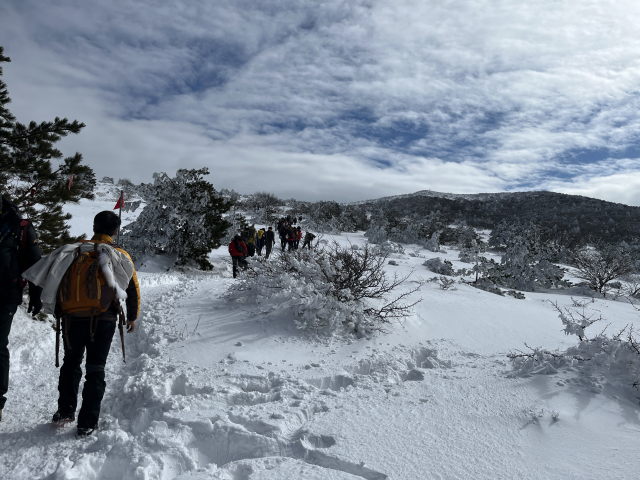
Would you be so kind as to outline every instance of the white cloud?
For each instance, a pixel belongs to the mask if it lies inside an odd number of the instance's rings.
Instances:
[[[575,195],[581,195],[625,204],[629,205],[640,206],[640,170],[626,172],[609,175],[599,175],[590,177],[584,176],[578,177],[570,182],[553,181],[548,183],[548,190]]]
[[[58,2],[53,6],[24,0],[0,7],[0,42],[14,61],[4,71],[19,119],[45,119],[59,114],[87,122],[85,132],[63,142],[64,149],[79,149],[99,174],[149,181],[151,171],[206,166],[215,171],[216,185],[244,191],[271,190],[280,195],[347,200],[426,189],[460,192],[544,188],[566,189],[618,201],[636,201],[632,165],[622,160],[591,160],[575,153],[596,152],[599,158],[637,146],[640,123],[639,3],[625,0],[612,9],[595,0],[522,2],[518,0],[490,1],[335,0],[326,2],[282,1],[197,2],[193,0],[175,3],[139,2]],[[615,178],[616,188],[605,187],[607,178]]]

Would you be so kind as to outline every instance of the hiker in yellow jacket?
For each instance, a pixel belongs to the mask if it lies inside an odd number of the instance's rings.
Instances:
[[[74,261],[66,272],[60,283],[56,305],[56,316],[62,317],[64,360],[60,369],[58,409],[52,418],[53,425],[61,425],[74,421],[80,380],[82,375],[81,363],[86,348],[85,380],[82,404],[78,415],[77,432],[79,437],[89,436],[97,427],[101,403],[106,388],[105,375],[105,366],[119,315],[124,315],[119,300],[125,300],[126,310],[126,331],[131,334],[135,329],[140,307],[140,289],[133,263],[127,252],[114,245],[113,239],[120,227],[120,220],[116,214],[110,211],[103,211],[96,215],[93,227],[94,235],[90,241],[85,242],[84,251],[79,247]],[[132,264],[126,266],[132,274],[127,287],[123,290],[114,279],[111,252]],[[90,263],[92,250],[97,254],[92,257],[96,260],[84,271],[79,263]],[[84,305],[91,301],[95,303],[88,311]],[[86,279],[73,282],[76,277]],[[84,272],[74,276],[71,272]]]
[[[266,227],[258,229],[256,236],[257,250],[258,257],[262,255],[262,250],[265,244],[265,231]]]

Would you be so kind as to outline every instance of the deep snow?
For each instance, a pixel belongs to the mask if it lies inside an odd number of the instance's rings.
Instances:
[[[222,479],[245,480],[296,479],[612,479],[637,478],[640,425],[638,400],[600,378],[576,377],[575,371],[515,378],[506,354],[527,345],[566,348],[576,342],[562,333],[562,325],[549,300],[570,307],[572,297],[555,293],[525,293],[525,300],[499,296],[459,284],[456,290],[440,290],[437,283],[425,283],[416,295],[423,298],[410,318],[389,328],[389,333],[362,338],[329,337],[296,330],[288,312],[264,315],[250,306],[230,303],[221,296],[233,282],[224,247],[210,255],[215,268],[212,274],[165,272],[161,262],[150,262],[141,270],[142,308],[138,331],[126,336],[127,363],[123,365],[119,342],[115,338],[107,365],[107,386],[99,432],[86,440],[75,439],[75,427],[52,431],[48,423],[56,407],[57,370],[54,366],[54,332],[49,324],[32,320],[20,309],[10,337],[11,385],[0,428],[0,479]],[[388,266],[389,272],[415,270],[414,279],[434,277],[421,263],[437,255],[451,260],[461,269],[456,250],[445,254],[420,251],[422,258],[393,254],[398,266]],[[589,306],[602,312],[613,331],[638,320],[637,312],[623,302],[600,300]],[[73,233],[90,226],[93,215],[114,202],[100,200],[77,207]],[[340,242],[365,243],[362,233],[334,236]]]

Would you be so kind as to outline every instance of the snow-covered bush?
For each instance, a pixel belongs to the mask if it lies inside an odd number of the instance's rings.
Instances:
[[[506,296],[507,295],[511,296],[517,299],[526,299],[525,295],[523,293],[515,291],[516,290],[510,290],[506,292]]]
[[[230,208],[227,214],[224,218],[230,225],[227,229],[224,236],[221,240],[221,245],[227,245],[232,241],[233,237],[241,232],[249,226],[247,222],[246,218],[243,213],[239,212],[235,205]]]
[[[587,302],[579,303],[573,302],[578,308],[561,308],[556,304],[554,305],[564,326],[565,334],[578,336],[578,343],[564,351],[551,351],[540,347],[532,348],[525,344],[529,351],[515,351],[508,355],[513,364],[513,376],[527,376],[534,374],[556,374],[560,368],[575,372],[575,378],[566,380],[570,383],[574,381],[582,387],[589,387],[592,392],[599,393],[605,383],[621,387],[635,397],[639,396],[637,388],[640,384],[640,341],[632,327],[626,327],[612,336],[607,335],[602,331],[589,339],[584,331],[593,324],[602,320],[599,312],[587,309]]]
[[[592,289],[606,296],[607,291],[611,286],[611,281],[633,273],[634,261],[628,249],[623,246],[609,245],[601,245],[595,248],[585,248],[574,251],[571,256],[572,261],[578,271],[576,274],[577,277],[587,281]]]
[[[375,255],[387,257],[391,254],[405,254],[404,248],[399,244],[388,241],[386,241],[371,247],[371,250]]]
[[[416,291],[419,286],[391,298],[388,296],[407,280],[408,276],[388,278],[383,268],[388,257],[376,255],[368,245],[356,251],[331,243],[324,247],[311,250],[299,250],[275,256],[268,260],[257,259],[238,282],[231,285],[228,295],[229,300],[260,305],[272,305],[279,310],[288,309],[294,313],[296,326],[300,329],[326,329],[332,331],[344,327],[351,331],[363,333],[368,331],[379,330],[393,319],[405,317],[416,302],[404,305],[403,300]]]
[[[209,173],[207,168],[197,170],[178,169],[175,179],[170,178],[166,173],[154,174],[153,194],[148,199],[147,204],[135,222],[124,228],[122,239],[135,261],[145,255],[160,253],[167,253],[176,256],[176,266],[192,264],[204,269],[210,269],[211,265],[207,258],[210,251],[220,246],[220,241],[231,224],[221,217],[230,208],[230,204],[219,197],[211,184],[202,178]]]
[[[366,211],[361,205],[348,205],[340,204],[334,201],[321,201],[313,203],[308,203],[300,202],[297,211],[303,214],[306,227],[315,231],[326,233],[355,232],[361,230],[367,230],[369,226],[369,219]]]
[[[622,288],[625,296],[636,298],[640,298],[640,275],[631,274],[620,277],[625,282]]]
[[[434,232],[431,237],[426,243],[425,248],[430,251],[434,252],[438,252],[440,249],[440,232]]]
[[[219,191],[220,196],[226,200],[227,200],[233,204],[234,204],[238,203],[241,199],[241,195],[233,189],[229,190],[224,188]]]
[[[247,198],[243,203],[247,209],[255,213],[255,217],[253,220],[258,223],[271,224],[278,218],[281,207],[285,205],[285,202],[273,194],[265,191],[259,191],[247,197]]]
[[[426,260],[422,265],[427,267],[431,271],[441,275],[454,276],[455,274],[452,263],[447,260],[442,261],[441,257],[437,257],[430,259]]]
[[[387,235],[386,230],[384,225],[376,224],[372,223],[365,233],[365,237],[367,237],[369,243],[374,244],[381,244],[387,241]]]
[[[455,285],[455,280],[453,279],[448,278],[445,276],[439,276],[438,279],[440,284],[440,288],[443,290],[455,290],[457,289],[453,286]]]
[[[501,289],[496,286],[492,281],[486,278],[479,278],[477,281],[470,283],[470,285],[481,290],[496,294],[502,296],[504,295]]]
[[[534,224],[523,225],[517,224],[510,226],[502,223],[491,234],[489,245],[504,252],[500,263],[485,269],[484,276],[494,284],[518,290],[533,291],[540,287],[549,288],[566,285],[562,280],[564,276],[564,270],[550,261],[557,253],[557,246],[546,239],[544,229]]]
[[[392,209],[376,211],[372,214],[367,232],[365,234],[369,239],[369,243],[373,243],[378,244],[386,241],[390,241],[404,243],[414,243],[424,246],[432,235],[440,225],[436,220],[439,218],[437,213],[431,214],[426,219],[418,216],[403,216]]]

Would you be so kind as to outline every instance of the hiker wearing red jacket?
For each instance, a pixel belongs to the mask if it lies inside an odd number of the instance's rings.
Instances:
[[[245,269],[247,268],[248,264],[245,258],[248,254],[248,250],[246,245],[242,239],[240,235],[236,235],[233,239],[229,245],[228,250],[232,258],[233,264],[233,278],[237,278],[238,267]]]
[[[294,248],[294,246],[296,238],[296,232],[295,227],[294,227],[290,225],[286,229],[287,240],[288,246],[288,251],[292,251]]]
[[[302,238],[302,233],[301,228],[302,227],[298,226],[294,233],[295,233],[294,248],[294,249],[298,249],[299,247],[299,243]]]

